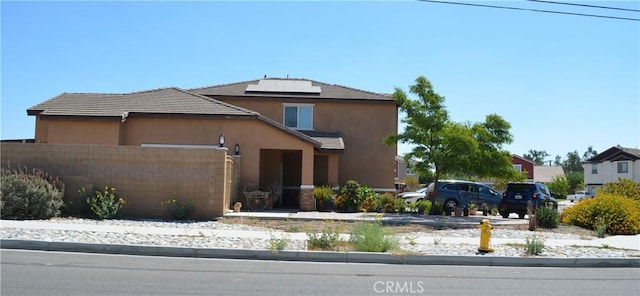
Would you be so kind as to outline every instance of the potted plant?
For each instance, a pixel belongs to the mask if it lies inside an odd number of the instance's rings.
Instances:
[[[314,197],[316,201],[316,209],[319,211],[325,211],[330,212],[333,210],[334,202],[334,197],[332,188],[328,186],[320,186],[314,188]]]
[[[470,203],[469,206],[469,215],[476,215],[477,213],[477,207],[475,203]]]
[[[353,180],[349,180],[346,185],[341,188],[339,195],[344,198],[344,207],[347,212],[355,212],[362,204],[362,203],[371,190],[365,186],[361,186],[358,182]]]
[[[487,204],[488,203],[484,203],[483,202],[482,207],[483,216],[488,216],[489,212],[489,208]]]
[[[491,209],[491,214],[495,216],[497,216],[499,213],[499,209],[496,207],[495,207]]]

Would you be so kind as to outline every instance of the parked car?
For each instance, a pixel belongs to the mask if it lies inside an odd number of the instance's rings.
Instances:
[[[501,197],[499,193],[490,187],[484,184],[470,181],[450,180],[440,180],[438,183],[438,190],[434,192],[434,184],[433,182],[426,187],[414,192],[409,192],[398,195],[398,198],[404,199],[408,202],[415,202],[424,199],[428,199],[435,194],[436,196],[435,200],[444,206],[454,208],[468,206],[471,202],[479,206],[486,202],[489,208],[496,206],[500,203]]]
[[[575,194],[567,195],[567,200],[571,202],[574,202],[589,198],[593,197],[593,194],[589,192],[585,191],[576,191]]]
[[[507,184],[505,191],[503,192],[502,199],[499,205],[499,212],[503,218],[507,218],[512,213],[517,213],[520,219],[524,219],[528,209],[528,202],[531,201],[535,207],[539,207],[548,206],[547,203],[557,211],[558,203],[556,199],[552,197],[547,186],[545,184],[537,182],[513,182]]]
[[[408,202],[415,202],[421,200],[425,198],[428,187],[424,187],[422,188],[417,190],[413,192],[404,192],[397,195],[396,198],[400,198],[404,199]]]

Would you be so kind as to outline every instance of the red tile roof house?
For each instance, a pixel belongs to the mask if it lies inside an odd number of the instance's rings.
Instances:
[[[221,134],[232,155],[236,149],[241,158],[238,184],[242,187],[255,187],[266,190],[272,186],[282,188],[275,206],[313,210],[313,187],[321,185],[343,185],[348,180],[356,180],[379,191],[394,191],[394,171],[396,147],[384,145],[383,138],[388,134],[397,132],[397,106],[392,96],[304,79],[286,79],[268,78],[186,90],[175,88],[167,88],[123,94],[85,93],[65,93],[28,109],[28,114],[36,117],[35,143],[133,146],[153,145],[204,145],[217,146]]]

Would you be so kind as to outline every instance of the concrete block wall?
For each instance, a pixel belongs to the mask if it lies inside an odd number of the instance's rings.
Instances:
[[[174,198],[194,206],[194,218],[206,220],[223,215],[229,207],[230,192],[225,192],[225,184],[233,183],[234,175],[227,175],[227,165],[226,149],[195,149],[152,147],[52,144],[20,143],[2,143],[0,147],[0,155],[2,166],[26,166],[30,168],[39,168],[60,179],[65,185],[65,202],[69,213],[74,214],[88,211],[85,199],[78,191],[83,187],[88,190],[94,186],[110,186],[116,188],[116,193],[125,198],[127,204],[122,211],[123,217],[142,218],[169,218],[170,214],[166,206],[161,206],[162,201]]]

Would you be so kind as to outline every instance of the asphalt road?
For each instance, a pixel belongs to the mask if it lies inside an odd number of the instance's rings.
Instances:
[[[1,264],[1,295],[240,295],[640,295],[640,268],[552,268],[512,267],[416,266],[400,265],[286,262],[154,257],[10,250],[2,250],[0,254]]]

